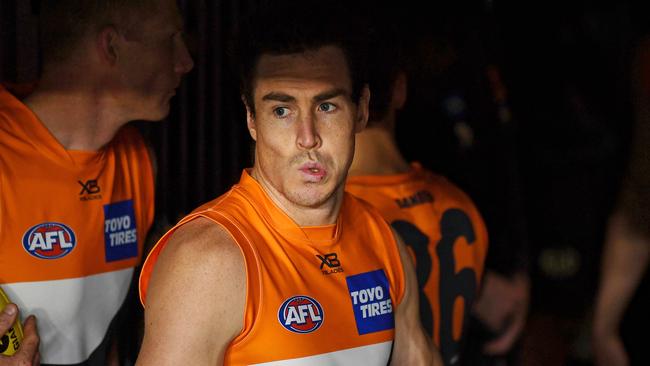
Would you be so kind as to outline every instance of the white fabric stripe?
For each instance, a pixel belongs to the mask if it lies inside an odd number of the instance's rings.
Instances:
[[[300,358],[270,362],[252,365],[253,366],[356,366],[360,365],[369,366],[380,365],[385,366],[388,362],[392,345],[392,341],[381,343],[338,351]]]
[[[99,345],[105,336],[111,321],[125,300],[133,274],[133,267],[122,270],[80,278],[60,280],[19,283],[2,285],[9,298],[19,306],[22,319],[31,314],[36,315],[40,339],[41,364],[72,364],[84,362]]]

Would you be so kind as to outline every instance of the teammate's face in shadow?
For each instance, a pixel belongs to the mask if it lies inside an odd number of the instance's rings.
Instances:
[[[184,74],[190,71],[193,66],[193,62],[189,54],[182,36],[182,20],[175,0],[161,0],[152,4],[149,10],[139,15],[140,19],[132,20],[126,29],[121,29],[120,53],[117,62],[120,69],[120,85],[124,87],[125,102],[134,119],[153,120],[163,119],[169,113],[169,103]]]
[[[256,144],[254,175],[270,193],[286,205],[316,208],[341,196],[343,183],[353,156],[355,133],[364,128],[367,119],[368,93],[366,89],[358,105],[351,99],[352,84],[345,56],[339,47],[328,46],[300,54],[282,55],[262,55],[257,65],[253,94],[255,115],[248,109],[248,128]]]

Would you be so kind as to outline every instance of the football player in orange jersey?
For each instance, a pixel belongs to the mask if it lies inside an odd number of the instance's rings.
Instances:
[[[419,323],[417,284],[410,259],[384,220],[370,207],[344,192],[345,179],[353,156],[355,135],[366,125],[369,94],[353,38],[360,34],[349,31],[346,7],[339,3],[274,1],[262,6],[244,27],[237,44],[242,77],[242,96],[247,112],[247,125],[255,144],[255,166],[243,172],[241,180],[226,194],[194,211],[161,239],[147,259],[141,277],[141,298],[145,306],[145,336],[137,365],[255,365],[385,365],[390,358],[393,365],[417,365],[440,364]]]
[[[40,349],[33,315],[26,319],[24,344],[13,357],[0,357],[1,365],[46,364],[106,364],[117,361],[113,320],[123,307],[135,266],[140,263],[143,241],[153,219],[153,173],[146,145],[135,129],[124,125],[133,120],[162,120],[169,112],[169,102],[182,78],[194,65],[181,36],[182,22],[175,0],[110,0],[96,1],[58,0],[40,2],[40,23],[42,54],[42,75],[34,91],[23,100],[0,87],[0,210],[0,284],[24,316],[35,314],[39,317]],[[0,336],[17,315],[17,307],[11,303],[0,318]]]
[[[467,330],[467,316],[473,303],[472,314],[488,324],[495,333],[485,344],[485,353],[498,354],[508,351],[521,332],[527,313],[527,280],[517,276],[511,279],[494,272],[488,259],[486,273],[482,276],[486,238],[479,234],[468,247],[464,242],[485,230],[484,220],[471,213],[476,211],[475,205],[467,198],[458,199],[458,188],[415,164],[408,164],[403,155],[423,159],[423,165],[457,178],[463,173],[478,186],[485,181],[494,182],[492,178],[479,179],[472,165],[482,166],[495,159],[478,152],[473,160],[455,154],[450,146],[457,143],[456,137],[466,137],[483,143],[492,139],[492,128],[474,135],[470,129],[446,129],[450,125],[442,114],[440,101],[446,90],[463,90],[463,83],[454,78],[450,67],[452,63],[464,64],[473,62],[466,54],[453,51],[445,37],[430,43],[428,32],[432,32],[430,14],[426,13],[426,22],[408,33],[402,30],[418,22],[412,13],[408,15],[409,22],[399,22],[400,7],[377,6],[376,37],[370,82],[371,93],[369,127],[357,138],[357,149],[347,189],[377,206],[387,219],[405,234],[405,242],[414,251],[420,286],[426,296],[421,296],[421,320],[440,348],[445,363],[458,362],[458,353],[465,355],[463,362],[471,364],[480,354],[471,350],[471,345],[484,346],[471,324]],[[456,240],[452,257],[443,250],[445,226],[451,226],[455,222],[441,219],[449,208],[460,209],[471,218],[461,231],[455,229]],[[497,240],[497,257],[501,259],[504,252],[522,252],[507,241]],[[461,77],[474,89],[479,79],[462,68]],[[408,89],[414,91],[407,104],[407,81],[402,69],[408,69],[415,82]],[[478,198],[492,195],[494,184],[486,184],[482,190],[474,191]],[[407,45],[418,51],[416,56],[399,54],[404,50],[399,45]],[[436,25],[446,29],[443,20],[451,14],[440,10]],[[480,110],[472,114],[477,120],[491,121],[491,117]],[[499,225],[500,219],[494,226],[505,232],[519,232],[508,225]],[[465,106],[460,103],[449,103],[450,107],[463,114]],[[494,216],[501,216],[501,209],[496,215],[489,210],[485,216],[488,225]],[[436,78],[426,77],[426,69],[435,70]],[[395,133],[403,144],[400,151],[395,140]],[[406,112],[396,121],[398,111]],[[480,295],[474,291],[481,282]],[[496,253],[492,245],[489,252]]]
[[[418,163],[408,163],[398,148],[395,136],[398,111],[404,107],[407,97],[407,79],[401,63],[403,59],[398,32],[379,22],[382,18],[378,15],[371,55],[373,61],[369,68],[371,97],[368,127],[357,136],[355,154],[347,183],[346,190],[372,204],[401,236],[415,260],[417,277],[420,290],[420,318],[425,329],[439,348],[445,365],[464,364],[461,355],[463,342],[467,340],[469,313],[478,295],[488,247],[487,230],[482,218],[472,200],[456,186],[443,177],[426,170]]]

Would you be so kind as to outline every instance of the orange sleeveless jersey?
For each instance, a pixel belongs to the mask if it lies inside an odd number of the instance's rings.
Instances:
[[[85,361],[104,339],[111,321],[122,305],[131,282],[134,267],[140,263],[145,236],[152,222],[154,198],[153,176],[146,146],[137,131],[131,127],[124,127],[110,144],[98,152],[67,151],[29,109],[0,86],[0,285],[14,302],[18,304],[23,315],[36,314],[39,318],[41,363],[72,364]]]
[[[209,219],[227,230],[239,246],[245,259],[247,274],[247,299],[243,331],[230,344],[225,355],[224,365],[385,365],[388,361],[394,336],[394,312],[402,298],[404,290],[404,279],[399,253],[392,232],[381,216],[365,203],[346,193],[337,224],[320,227],[299,227],[273,203],[257,182],[245,170],[241,179],[228,193],[196,210],[162,238],[146,260],[140,279],[140,295],[144,305],[146,298],[147,286],[158,256],[173,231],[181,225],[199,216]]]
[[[423,325],[439,347],[446,365],[452,364],[451,360],[457,357],[471,305],[477,294],[487,251],[487,232],[483,220],[471,200],[460,190],[444,178],[424,170],[418,163],[413,163],[411,171],[405,174],[381,176],[362,176],[348,177],[346,190],[374,205],[403,239],[414,256],[420,292],[420,311]]]

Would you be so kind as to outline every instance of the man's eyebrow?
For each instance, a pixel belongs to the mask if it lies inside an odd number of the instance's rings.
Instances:
[[[330,99],[343,95],[347,95],[349,93],[344,89],[342,88],[338,88],[333,90],[324,92],[313,97],[313,101],[318,102],[324,101]]]
[[[271,93],[264,95],[262,98],[263,101],[277,101],[287,103],[295,101],[295,98],[289,95],[282,93],[275,92],[271,92]]]

